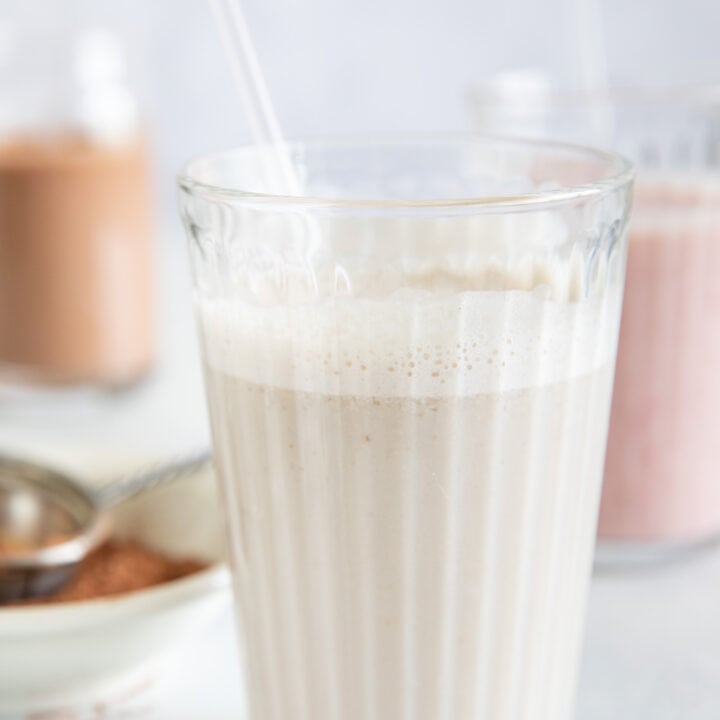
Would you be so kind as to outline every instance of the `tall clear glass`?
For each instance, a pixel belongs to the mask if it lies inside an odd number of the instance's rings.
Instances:
[[[237,606],[246,653],[252,719],[395,720],[566,720],[570,719],[600,491],[625,265],[625,232],[633,172],[619,157],[576,147],[469,136],[308,142],[287,148],[306,192],[302,198],[272,195],[273,149],[249,146],[190,162],[180,179],[180,202],[190,244],[215,454],[229,527]]]
[[[477,92],[473,97],[474,118],[481,129],[500,129],[603,144],[629,155],[639,165],[630,235],[627,277],[599,527],[600,546],[599,559],[608,562],[643,562],[666,559],[720,535],[720,481],[717,470],[720,429],[717,414],[720,403],[720,326],[717,321],[720,309],[720,124],[720,86],[618,89],[590,94],[537,88],[529,97]]]

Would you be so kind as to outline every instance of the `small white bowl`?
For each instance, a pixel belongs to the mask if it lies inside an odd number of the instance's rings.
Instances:
[[[71,712],[73,717],[126,694],[149,689],[162,674],[180,645],[209,622],[230,602],[230,578],[224,562],[222,526],[212,473],[208,471],[147,492],[123,504],[113,512],[115,537],[134,538],[169,555],[197,558],[211,563],[208,568],[192,575],[154,587],[103,599],[45,605],[0,607],[0,716],[20,717],[31,712]]]

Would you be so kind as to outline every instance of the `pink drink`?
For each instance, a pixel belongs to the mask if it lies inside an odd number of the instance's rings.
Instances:
[[[688,544],[720,536],[720,416],[720,107],[720,86],[601,88],[593,93],[554,88],[551,81],[528,87],[504,83],[479,89],[471,100],[476,127],[482,131],[512,133],[611,147],[626,154],[639,165],[630,229],[629,253],[599,529],[599,562],[604,563],[646,561]]]
[[[599,530],[602,539],[689,542],[720,532],[720,475],[717,468],[720,451],[720,281],[720,186],[710,178],[690,180],[679,176],[673,179],[638,182],[631,231],[625,293]]]

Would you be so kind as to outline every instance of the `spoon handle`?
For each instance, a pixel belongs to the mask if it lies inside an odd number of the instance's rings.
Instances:
[[[105,509],[132,497],[141,492],[188,476],[211,464],[211,453],[207,450],[187,456],[171,463],[163,463],[113,481],[93,491],[93,497],[96,504],[100,509]]]

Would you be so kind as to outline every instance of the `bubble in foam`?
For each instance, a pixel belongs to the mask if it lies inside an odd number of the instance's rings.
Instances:
[[[207,362],[216,369],[251,382],[315,393],[385,397],[469,395],[501,391],[547,384],[588,373],[611,359],[614,341],[613,311],[599,294],[580,300],[554,299],[553,294],[524,288],[500,291],[483,289],[463,276],[456,279],[457,292],[450,292],[447,274],[442,275],[442,293],[429,293],[427,277],[422,290],[408,290],[387,296],[333,299],[302,305],[253,306],[231,298],[201,300],[199,306]]]

